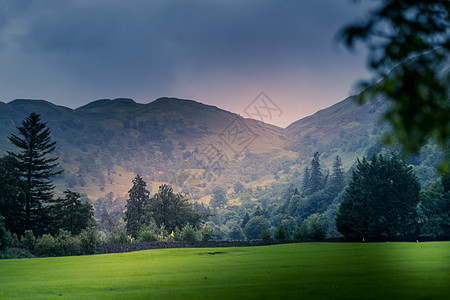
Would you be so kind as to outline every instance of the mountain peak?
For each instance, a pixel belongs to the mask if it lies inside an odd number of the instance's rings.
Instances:
[[[121,112],[132,111],[136,110],[144,104],[137,104],[133,99],[127,98],[117,98],[113,99],[102,99],[96,100],[76,109],[76,111],[86,113],[100,113]]]

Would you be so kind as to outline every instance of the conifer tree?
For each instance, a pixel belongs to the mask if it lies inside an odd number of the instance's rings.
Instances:
[[[311,162],[310,176],[309,185],[309,189],[307,193],[309,195],[314,193],[322,189],[323,189],[325,182],[324,176],[321,169],[320,160],[320,156],[319,152],[315,152],[313,158]]]
[[[332,173],[330,177],[329,183],[328,185],[330,194],[334,197],[335,196],[339,193],[341,192],[345,185],[344,174],[343,170],[342,169],[342,162],[339,156],[336,156],[334,164]]]
[[[21,178],[24,182],[25,188],[25,192],[24,227],[34,232],[39,235],[44,233],[48,217],[47,212],[44,208],[52,200],[54,187],[50,179],[63,171],[54,171],[58,166],[57,157],[48,157],[55,149],[56,142],[51,142],[50,129],[46,127],[46,123],[42,123],[39,114],[35,113],[31,113],[22,123],[22,127],[16,127],[19,131],[19,136],[12,134],[8,139],[21,151],[17,154],[12,152],[8,152],[14,159]]]
[[[127,234],[135,238],[138,236],[139,229],[144,224],[145,208],[149,201],[149,192],[146,188],[146,184],[140,175],[136,175],[136,177],[132,180],[133,184],[132,188],[128,191],[129,197],[127,201],[125,216]]]
[[[310,187],[310,171],[309,167],[305,167],[304,172],[302,184],[302,193],[303,195],[307,195],[309,193]]]
[[[403,239],[415,237],[417,226],[417,207],[420,188],[417,178],[413,173],[412,168],[408,166],[396,156],[389,158],[374,155],[370,160],[359,160],[342,201],[339,206],[336,218],[337,229],[349,239],[360,241],[365,240],[386,240]]]

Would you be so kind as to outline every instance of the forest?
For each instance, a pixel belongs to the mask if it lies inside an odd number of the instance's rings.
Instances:
[[[208,205],[189,199],[189,194],[174,191],[172,186],[165,184],[160,185],[158,191],[152,195],[139,173],[132,180],[125,205],[117,202],[112,195],[91,203],[76,192],[67,189],[60,197],[55,197],[52,178],[65,171],[59,166],[58,159],[53,153],[57,145],[51,138],[51,130],[42,122],[39,114],[31,113],[17,129],[19,134],[13,134],[8,138],[18,151],[12,151],[0,158],[1,257],[22,257],[90,254],[95,253],[99,245],[121,243],[149,243],[159,241],[274,240],[282,241],[321,240],[328,238],[338,238],[349,241],[404,241],[445,240],[450,238],[450,175],[445,174],[423,188],[413,169],[422,163],[418,156],[405,160],[399,155],[381,146],[373,147],[348,170],[344,170],[340,156],[335,157],[331,172],[321,165],[321,153],[315,152],[308,167],[303,170],[302,178],[298,178],[297,184],[274,184],[253,189],[238,181],[231,186],[215,186]],[[230,198],[239,199],[240,205],[228,203]]]

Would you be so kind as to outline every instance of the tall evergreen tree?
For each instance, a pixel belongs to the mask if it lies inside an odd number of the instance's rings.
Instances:
[[[53,197],[53,193],[54,187],[50,179],[56,175],[62,173],[62,170],[56,172],[58,157],[48,157],[55,149],[56,142],[52,142],[50,136],[51,132],[49,128],[46,128],[46,123],[42,123],[39,114],[35,113],[31,113],[22,123],[22,127],[17,127],[20,136],[12,134],[8,139],[21,151],[17,154],[12,152],[8,152],[14,159],[22,180],[24,181],[25,189],[25,202],[24,225],[26,229],[31,229],[35,233],[39,235],[44,233],[48,216],[47,215],[44,206],[49,203]]]
[[[416,177],[413,172],[411,167],[409,167],[395,155],[390,158],[386,158],[381,155],[374,156],[369,161],[365,158],[359,160],[342,201],[339,206],[336,218],[337,229],[348,238],[354,240],[389,240],[409,238],[416,235],[417,215],[416,209],[419,199],[420,186]]]
[[[125,216],[127,234],[131,236],[137,238],[140,227],[143,225],[144,221],[143,219],[146,213],[145,209],[148,204],[150,198],[149,196],[149,192],[146,188],[146,184],[140,175],[137,175],[133,180],[133,184],[132,188],[128,191],[129,197],[127,201]]]
[[[305,195],[309,193],[310,187],[310,171],[309,167],[305,167],[304,172],[302,184],[302,194]]]
[[[344,173],[342,169],[342,162],[339,156],[336,156],[334,164],[332,173],[330,177],[328,185],[330,194],[334,197],[343,190],[344,186],[345,186]]]
[[[321,169],[320,158],[320,154],[319,152],[315,152],[313,158],[311,162],[310,176],[309,185],[308,195],[312,194],[324,188],[325,183],[325,179]]]

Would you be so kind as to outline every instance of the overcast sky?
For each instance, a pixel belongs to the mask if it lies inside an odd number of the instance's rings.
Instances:
[[[223,108],[245,116],[244,110],[261,92],[265,93],[282,112],[265,121],[284,127],[292,122],[338,102],[354,92],[354,83],[368,76],[363,50],[351,55],[334,37],[343,26],[364,16],[364,5],[347,0],[159,0],[149,1],[127,0],[33,0],[0,0],[0,101],[7,102],[17,98],[44,99],[60,105],[76,108],[97,99],[127,97],[141,103],[147,103],[164,96],[191,99]]]

